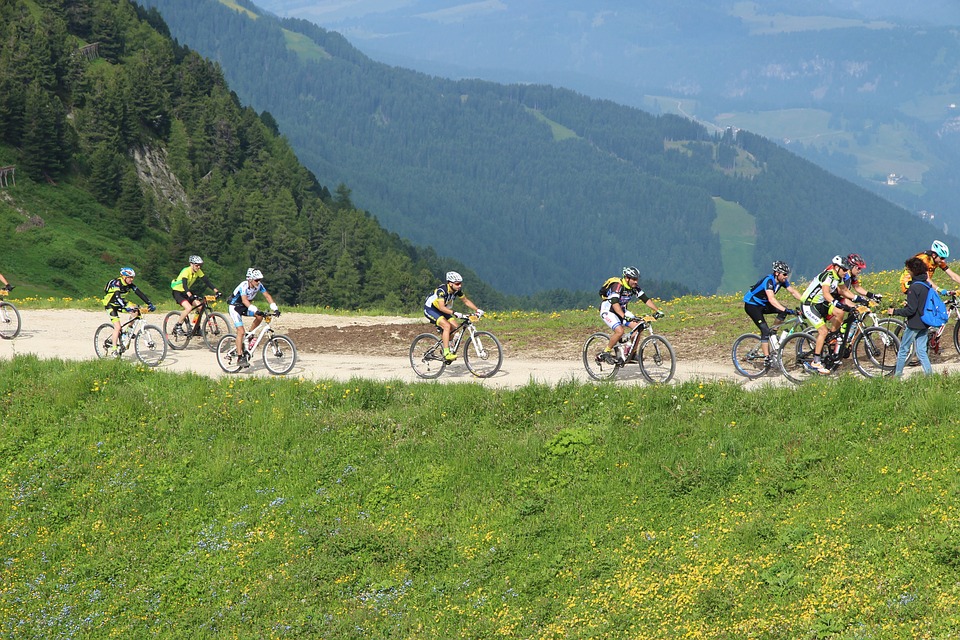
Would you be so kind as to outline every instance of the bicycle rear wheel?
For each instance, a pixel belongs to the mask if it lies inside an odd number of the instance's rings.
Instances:
[[[607,380],[615,377],[622,365],[616,362],[610,362],[607,358],[615,359],[615,355],[603,353],[609,343],[610,335],[599,332],[588,337],[584,344],[582,351],[583,364],[589,376],[596,380]]]
[[[180,312],[176,311],[172,311],[165,315],[163,322],[163,334],[171,349],[176,350],[182,350],[188,345],[192,337],[192,330],[189,329],[185,330],[179,323]],[[188,315],[186,323],[190,323]]]
[[[239,354],[237,353],[236,344],[237,340],[235,335],[228,334],[222,337],[217,346],[217,361],[222,370],[228,373],[235,373],[239,371],[241,367],[238,363]]]
[[[11,303],[4,301],[0,303],[0,338],[9,340],[14,338],[19,334],[21,327],[21,319],[17,308]]]
[[[135,344],[135,352],[140,361],[144,364],[151,367],[155,367],[159,365],[165,357],[167,350],[167,342],[161,329],[154,325],[145,325],[141,331],[136,337]]]
[[[893,333],[879,326],[867,327],[860,336],[859,334],[853,344],[852,357],[856,368],[866,377],[890,376],[894,373],[900,342]]]
[[[222,313],[215,312],[206,315],[203,320],[202,329],[202,336],[207,347],[212,351],[216,351],[220,339],[225,335],[234,333],[232,326],[228,318]]]
[[[474,375],[481,378],[487,378],[496,374],[501,368],[503,356],[501,345],[498,340],[492,333],[484,331],[477,331],[466,343],[464,349],[464,362],[468,370]]]
[[[425,333],[417,336],[412,343],[409,354],[410,364],[417,376],[424,378],[431,379],[439,377],[446,367],[446,361],[443,356],[443,349],[441,340],[435,334]]]
[[[638,348],[637,357],[642,375],[652,384],[666,384],[671,380],[675,372],[676,364],[675,354],[668,340],[661,335],[651,335],[644,339]]]
[[[283,375],[291,371],[296,362],[297,356],[297,351],[291,339],[283,335],[273,335],[266,343],[263,348],[263,360],[266,367],[269,372],[275,375]]]
[[[94,342],[95,352],[98,358],[106,358],[112,355],[113,341],[113,332],[114,328],[111,323],[104,323],[98,327],[95,333]]]
[[[780,365],[782,372],[787,379],[796,384],[802,384],[811,378],[821,375],[807,368],[808,364],[812,366],[816,343],[816,339],[805,333],[796,333],[787,337],[781,344],[779,352]]]
[[[769,369],[762,349],[760,336],[756,334],[743,334],[737,338],[733,344],[732,353],[732,359],[737,373],[750,379],[755,379],[765,374]]]

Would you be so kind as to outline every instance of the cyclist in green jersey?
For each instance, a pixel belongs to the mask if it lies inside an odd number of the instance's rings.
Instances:
[[[197,297],[191,290],[194,284],[199,280],[203,282],[205,286],[213,290],[215,294],[219,295],[219,290],[211,284],[209,280],[202,270],[203,259],[196,254],[189,257],[189,265],[182,270],[171,282],[172,295],[177,304],[183,308],[179,318],[177,324],[183,323],[193,309],[194,301]]]
[[[835,310],[849,311],[853,309],[844,302],[845,299],[853,300],[860,297],[848,291],[843,285],[844,280],[851,270],[851,265],[847,258],[837,256],[830,265],[809,284],[803,295],[804,301],[801,307],[805,317],[817,330],[814,358],[812,363],[805,363],[806,367],[814,372],[825,375],[831,372],[821,364],[821,354],[829,329],[827,322]]]

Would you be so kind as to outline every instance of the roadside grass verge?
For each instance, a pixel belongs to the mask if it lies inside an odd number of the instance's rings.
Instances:
[[[153,371],[116,361],[62,362],[23,357],[0,362],[0,638],[133,637],[703,638],[950,637],[960,632],[960,543],[956,406],[960,385],[957,376],[914,377],[906,381],[843,379],[748,393],[733,383],[691,383],[662,388],[567,383],[505,391],[473,385],[208,378]]]

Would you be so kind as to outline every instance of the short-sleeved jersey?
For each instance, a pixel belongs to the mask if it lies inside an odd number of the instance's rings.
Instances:
[[[928,278],[932,283],[932,278],[938,266],[945,271],[948,267],[945,261],[938,263],[938,257],[930,250],[920,253],[914,256],[924,262],[927,267]],[[901,292],[906,293],[912,280],[912,276],[908,270],[904,269],[900,278]]]
[[[630,301],[634,299],[645,299],[645,293],[641,288],[634,289],[629,286],[624,278],[609,278],[603,285],[600,290],[600,295],[604,302],[612,303],[620,303],[621,309],[626,310]]]
[[[122,309],[126,307],[127,303],[124,296],[131,292],[135,293],[146,305],[151,303],[144,293],[134,284],[127,285],[122,278],[116,278],[111,280],[105,285],[104,290],[103,304],[105,309]]]
[[[441,303],[445,306],[449,308],[454,299],[465,295],[462,289],[453,289],[447,282],[439,286],[425,301],[424,307],[428,308],[432,307],[438,309]]]
[[[247,300],[252,301],[258,293],[266,292],[266,290],[262,283],[258,283],[255,287],[250,287],[245,279],[234,289],[229,300],[229,305],[243,305],[242,298],[245,296]]]
[[[775,294],[782,288],[792,286],[788,279],[782,284],[777,281],[775,274],[772,273],[765,276],[755,283],[744,295],[743,300],[745,303],[759,306],[765,306],[768,302],[768,298],[765,292],[769,290]]]
[[[825,302],[822,287],[826,285],[832,296],[841,284],[842,280],[837,270],[831,266],[826,269],[817,276],[808,286],[803,295],[804,304],[809,305],[815,305]]]
[[[192,289],[194,283],[198,280],[202,279],[207,280],[201,268],[194,272],[191,266],[187,266],[177,275],[175,279],[171,281],[171,290],[184,292]]]

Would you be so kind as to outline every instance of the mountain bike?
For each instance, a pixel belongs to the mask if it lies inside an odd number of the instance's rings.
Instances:
[[[114,357],[119,358],[133,346],[138,359],[146,366],[155,367],[161,363],[167,352],[167,344],[162,331],[159,327],[146,323],[143,317],[143,310],[138,307],[123,309],[134,316],[121,325],[118,349],[113,349],[113,337],[114,325],[110,323],[104,323],[97,328],[94,339],[94,346],[97,357],[101,358]]]
[[[212,307],[221,296],[217,294],[194,298],[200,300],[199,304],[195,304],[182,325],[179,321],[181,311],[172,311],[165,316],[163,323],[163,331],[171,349],[180,350],[185,349],[194,336],[202,336],[207,347],[212,351],[216,351],[218,343],[221,337],[230,333],[234,333],[231,322],[225,314],[213,311]],[[193,323],[189,320],[193,315]]]
[[[290,372],[295,365],[297,358],[297,351],[292,339],[285,335],[276,334],[272,325],[272,320],[280,316],[280,312],[259,312],[255,314],[263,318],[261,325],[254,331],[245,333],[246,350],[251,356],[257,347],[262,343],[262,359],[267,370],[273,375],[283,375]],[[231,333],[222,336],[217,345],[216,351],[218,364],[226,373],[237,373],[241,368],[237,346],[237,336]]]
[[[17,308],[14,304],[4,300],[0,300],[0,338],[9,340],[14,338],[19,334],[21,327],[21,319]],[[14,289],[13,285],[9,285],[5,288],[0,288],[0,299]]]
[[[734,341],[731,356],[737,373],[750,379],[755,379],[765,375],[771,370],[780,371],[779,355],[780,356],[779,346],[787,337],[795,333],[808,331],[810,326],[800,311],[781,322],[770,327],[774,330],[769,339],[770,354],[769,358],[765,356],[761,347],[761,336],[753,333],[747,333],[740,336]]]
[[[869,307],[861,306],[849,311],[847,320],[839,331],[831,331],[827,334],[821,356],[821,365],[832,373],[837,371],[843,360],[851,356],[856,369],[866,377],[890,376],[894,373],[900,340],[890,331],[880,326],[868,326],[864,324],[870,313]],[[812,369],[816,340],[816,336],[801,331],[789,336],[780,344],[779,355],[781,370],[787,379],[797,384],[821,375]]]
[[[635,319],[640,323],[623,336],[612,352],[604,352],[610,340],[610,334],[599,332],[593,334],[586,339],[582,351],[582,361],[589,376],[596,380],[614,379],[622,367],[629,363],[639,363],[641,373],[648,382],[656,384],[664,384],[669,382],[675,373],[676,363],[675,353],[669,341],[664,337],[653,332],[653,315]],[[644,331],[649,334],[644,338]]]
[[[453,315],[462,321],[450,336],[449,345],[450,351],[456,354],[462,342],[464,344],[463,357],[467,369],[475,376],[481,378],[488,378],[496,374],[501,368],[503,357],[502,345],[491,332],[476,330],[475,322],[469,315],[458,313]],[[410,347],[409,356],[411,365],[416,375],[422,378],[433,379],[441,375],[449,363],[445,360],[441,336],[442,330],[438,325],[435,333],[424,333],[415,337]]]

